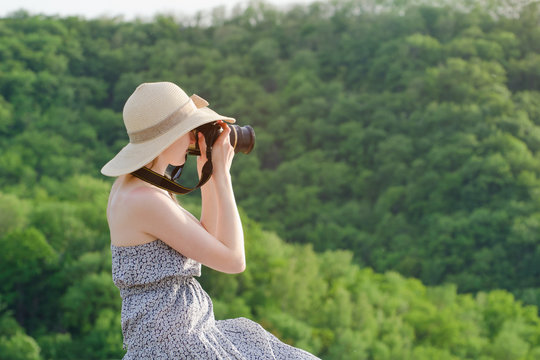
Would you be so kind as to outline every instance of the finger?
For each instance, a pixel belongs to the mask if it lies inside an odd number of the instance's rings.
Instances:
[[[224,148],[232,147],[230,140],[229,133],[224,132],[223,135],[224,136],[220,138],[222,139],[219,139],[221,145],[224,146],[226,147]]]
[[[228,143],[229,141],[229,137],[231,130],[225,123],[221,124],[220,124],[223,130],[218,139],[223,143]]]
[[[201,157],[202,159],[206,159],[206,144],[205,139],[203,134],[199,132],[198,135],[198,140],[199,148],[201,153]]]
[[[204,136],[201,132],[198,132],[198,139],[197,139],[199,146],[200,150],[206,150],[206,144]]]

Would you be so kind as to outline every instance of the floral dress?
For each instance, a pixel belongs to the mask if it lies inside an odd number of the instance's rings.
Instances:
[[[149,243],[133,246],[111,246],[112,256],[112,273],[114,284],[119,288],[122,299],[122,311],[121,315],[124,349],[128,350],[123,360],[174,359],[251,359],[255,360],[276,359],[319,359],[306,351],[284,344],[258,324],[246,318],[240,318],[225,320],[214,320],[212,300],[194,277],[201,274],[201,264],[184,256],[160,240],[156,240]]]

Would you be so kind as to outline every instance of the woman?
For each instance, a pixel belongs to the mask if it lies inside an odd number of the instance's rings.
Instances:
[[[131,142],[101,169],[104,175],[118,177],[111,189],[107,211],[111,240],[113,281],[120,291],[122,299],[122,328],[124,339],[125,359],[317,359],[313,355],[283,343],[254,322],[244,318],[215,321],[211,300],[193,276],[200,276],[201,264],[225,273],[239,273],[245,269],[245,259],[242,227],[234,196],[229,172],[234,153],[229,141],[229,129],[223,121],[233,123],[234,119],[222,116],[209,109],[205,100],[195,95],[189,98],[182,89],[170,82],[141,84],[124,105],[123,118]],[[217,121],[223,129],[212,149],[213,174],[209,181],[201,188],[202,210],[200,222],[180,206],[168,192],[129,174],[144,166],[153,171],[163,175],[168,165],[182,166],[189,146],[197,141],[202,154],[197,161],[199,172],[206,161],[206,145],[202,136],[196,139],[193,130],[201,125]]]

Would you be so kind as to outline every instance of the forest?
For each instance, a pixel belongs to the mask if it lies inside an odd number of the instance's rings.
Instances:
[[[234,189],[243,218],[248,269],[240,275],[225,275],[205,268],[200,281],[214,301],[216,318],[249,317],[291,345],[306,349],[324,359],[423,360],[434,359],[531,360],[540,358],[540,6],[539,2],[490,1],[332,0],[280,9],[262,1],[252,1],[227,13],[222,7],[188,19],[164,14],[147,19],[59,17],[19,11],[0,19],[0,360],[120,359],[123,355],[120,321],[121,298],[111,279],[111,252],[105,212],[111,181],[98,171],[128,141],[122,120],[122,105],[140,82],[171,81],[209,101],[211,108],[255,129],[257,140],[252,154],[237,154],[232,167]],[[177,199],[194,214],[201,212],[198,192]],[[183,181],[196,183],[195,168],[189,167]]]

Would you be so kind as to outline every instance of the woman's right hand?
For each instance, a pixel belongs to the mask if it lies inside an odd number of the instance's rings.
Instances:
[[[234,149],[230,143],[230,134],[231,130],[229,126],[220,120],[217,124],[222,127],[223,130],[219,136],[216,140],[212,148],[212,154],[213,172],[219,174],[228,174],[234,157]]]

